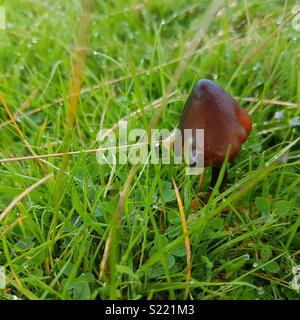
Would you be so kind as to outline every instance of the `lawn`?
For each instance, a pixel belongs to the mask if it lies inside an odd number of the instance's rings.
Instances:
[[[260,299],[299,299],[296,267],[300,263],[300,17],[295,11],[294,1],[222,0],[133,1],[73,0],[2,0],[0,4],[5,9],[6,27],[0,30],[0,272],[5,273],[6,282],[0,289],[0,299],[190,299],[197,300]],[[99,164],[96,156],[98,131],[104,128],[116,131],[126,123],[129,129],[165,128],[171,130],[177,127],[186,100],[197,81],[202,78],[213,80],[230,93],[252,117],[253,129],[234,163],[224,163],[228,168],[228,181],[225,190],[214,188],[209,201],[205,201],[212,168],[205,168],[203,182],[199,185],[199,176],[185,175],[185,164]]]

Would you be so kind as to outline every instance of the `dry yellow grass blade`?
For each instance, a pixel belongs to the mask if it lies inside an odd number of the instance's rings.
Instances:
[[[189,292],[189,285],[191,277],[192,270],[191,261],[191,250],[190,239],[188,234],[188,230],[187,223],[183,206],[179,191],[175,181],[173,178],[173,183],[175,190],[178,205],[180,213],[181,219],[182,229],[185,236],[185,240],[186,258],[187,262],[186,281],[186,287],[185,291],[184,298],[187,299]]]
[[[33,155],[36,155],[34,151],[29,143],[26,138],[24,134],[18,125],[14,117],[14,116],[10,110],[6,102],[2,96],[0,96],[0,99],[4,107],[16,130],[18,134],[21,138],[28,149]]]
[[[100,148],[85,150],[72,151],[56,153],[40,155],[26,156],[20,157],[16,157],[0,159],[0,164],[12,162],[17,162],[31,160],[37,159],[41,159],[57,157],[62,157],[70,155],[76,155],[87,154],[96,153],[100,151],[116,150],[120,148],[134,147],[144,145],[147,143],[134,143],[136,144],[131,144],[119,146]]]
[[[72,130],[74,126],[77,116],[79,105],[83,81],[86,56],[88,51],[88,47],[90,31],[92,15],[93,11],[93,0],[82,0],[82,12],[81,21],[78,25],[77,40],[72,57],[72,73],[70,81],[69,90],[68,100],[67,119],[67,129]]]
[[[110,270],[108,270],[109,254],[111,249],[111,245],[113,240],[113,234],[117,232],[120,225],[123,214],[124,208],[126,201],[127,196],[130,189],[131,182],[135,176],[138,165],[134,165],[131,169],[129,174],[125,182],[124,187],[120,193],[120,195],[113,223],[107,238],[105,246],[104,251],[100,265],[100,269],[98,278],[100,282],[101,281],[104,280],[104,276],[106,273],[106,277],[109,278]]]
[[[25,197],[32,191],[44,183],[52,177],[53,177],[53,174],[49,174],[44,177],[29,187],[13,200],[0,215],[0,221],[2,221],[11,210]]]
[[[293,256],[300,255],[300,250],[298,250],[292,254]]]
[[[284,106],[290,108],[299,108],[300,106],[300,104],[295,103],[287,101],[285,101],[274,99],[261,99],[253,97],[245,97],[243,98],[239,97],[235,97],[235,99],[246,102],[252,102],[257,103],[259,102],[263,104],[269,104],[273,105]]]
[[[28,99],[24,101],[18,110],[13,114],[13,118],[15,119],[19,119],[25,109],[27,109],[30,105],[30,103],[34,98],[38,92],[38,90],[37,89],[32,92],[32,93],[28,98]],[[2,123],[1,123],[0,127],[2,127],[2,128],[11,123],[13,122],[9,119],[10,120],[5,121]]]
[[[18,125],[14,117],[14,116],[10,110],[3,97],[0,94],[0,99],[5,109],[15,128],[18,134],[26,146],[27,148],[33,156],[37,156],[37,155],[26,138],[24,134]],[[42,159],[37,158],[40,163],[41,167],[46,171],[45,166],[44,168],[43,163],[47,164],[48,165],[57,170],[61,170],[60,169],[51,163],[46,161]]]

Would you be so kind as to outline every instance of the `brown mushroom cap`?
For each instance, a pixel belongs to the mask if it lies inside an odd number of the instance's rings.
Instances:
[[[252,127],[252,122],[250,117],[246,111],[222,88],[217,84],[209,80],[203,79],[197,83],[186,103],[184,108],[180,123],[180,127],[183,136],[183,130],[186,129],[204,129],[204,165],[216,167],[221,166],[225,159],[226,155],[229,149],[229,161],[233,161],[239,153],[241,146],[251,131]],[[193,141],[195,138],[195,131],[193,130]],[[192,146],[194,148],[194,141]]]

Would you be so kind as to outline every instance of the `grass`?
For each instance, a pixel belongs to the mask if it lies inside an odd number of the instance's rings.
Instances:
[[[83,17],[80,1],[3,0],[0,4],[6,8],[7,28],[0,31],[0,94],[2,98],[0,109],[0,218],[0,263],[6,270],[7,288],[0,290],[1,299],[184,299],[299,299],[299,294],[289,285],[293,278],[292,268],[300,263],[300,172],[299,135],[300,93],[299,32],[293,27],[291,14],[293,5],[290,1],[227,0],[223,1],[144,1],[95,1],[89,26],[89,15]],[[206,169],[203,186],[198,187],[198,176],[185,176],[185,165],[98,165],[94,151],[41,159],[14,159],[6,163],[2,159],[95,149],[99,146],[96,140],[98,129],[115,127],[122,118],[128,119],[128,127],[149,129],[149,125],[171,129],[177,126],[184,103],[194,84],[201,78],[211,78],[229,91],[251,115],[254,127],[237,160],[229,166],[229,181],[227,189],[222,193],[215,192],[205,206],[200,192],[206,192],[209,181],[210,169]],[[222,9],[214,16],[210,15],[208,6],[215,2]],[[189,233],[182,233],[186,226]]]

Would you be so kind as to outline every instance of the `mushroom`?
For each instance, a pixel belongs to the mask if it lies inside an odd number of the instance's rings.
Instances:
[[[210,184],[211,189],[215,186],[222,165],[228,153],[228,161],[231,162],[238,156],[242,144],[244,143],[252,129],[252,122],[249,115],[222,87],[210,80],[202,79],[195,86],[185,105],[180,122],[180,129],[184,138],[184,129],[192,129],[192,151],[195,146],[195,129],[204,129],[204,167],[212,166],[212,176]],[[224,183],[227,172],[225,172],[223,183]],[[187,141],[183,140],[183,144]]]

